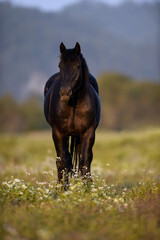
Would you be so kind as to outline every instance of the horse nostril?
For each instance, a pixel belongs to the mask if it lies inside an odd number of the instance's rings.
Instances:
[[[60,91],[60,95],[62,96],[66,95],[69,96],[73,93],[72,92],[71,88],[61,88]]]
[[[61,87],[60,90],[60,94],[61,96],[65,94],[63,94],[63,89]]]
[[[69,88],[67,90],[67,95],[70,96],[72,95],[72,90],[73,89]]]

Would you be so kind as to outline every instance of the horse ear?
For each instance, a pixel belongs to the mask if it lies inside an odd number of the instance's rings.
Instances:
[[[60,45],[60,51],[62,55],[66,50],[66,48],[64,44],[63,43],[62,41]]]
[[[81,48],[79,43],[77,42],[74,49],[76,52],[76,53],[80,54],[81,52]]]

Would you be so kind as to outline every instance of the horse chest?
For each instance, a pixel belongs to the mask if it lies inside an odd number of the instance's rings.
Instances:
[[[77,107],[71,107],[61,108],[59,111],[59,121],[58,123],[60,127],[61,131],[63,131],[66,135],[79,134],[89,128],[89,126],[91,123],[91,118],[89,117],[91,114],[91,109],[89,108],[85,105],[80,105]]]

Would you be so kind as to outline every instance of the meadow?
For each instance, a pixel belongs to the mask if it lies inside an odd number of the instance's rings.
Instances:
[[[65,191],[62,185],[57,182],[56,157],[50,131],[42,132],[35,132],[19,134],[0,134],[0,240],[66,240],[70,239],[83,240],[112,240],[116,239],[120,240],[125,239],[136,240],[143,239],[148,240],[159,239],[160,233],[160,128],[148,128],[139,130],[116,132],[109,132],[101,131],[97,132],[94,148],[94,156],[91,169],[92,173],[92,182],[86,182],[77,173],[70,181],[69,189]]]

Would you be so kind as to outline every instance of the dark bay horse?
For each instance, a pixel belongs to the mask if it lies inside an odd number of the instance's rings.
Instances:
[[[79,164],[78,168],[83,176],[90,175],[90,167],[93,155],[92,149],[95,139],[95,131],[99,123],[100,117],[100,100],[98,94],[98,86],[95,78],[90,74],[85,60],[81,53],[81,49],[78,42],[73,49],[67,49],[62,42],[59,47],[61,53],[59,67],[61,71],[50,77],[45,86],[44,93],[45,98],[44,103],[44,110],[45,116],[52,129],[52,134],[57,154],[56,162],[58,173],[58,178],[61,182],[63,169],[68,174],[73,168],[73,155],[75,155],[75,168],[77,163],[77,159],[79,158]],[[69,145],[69,137],[71,137],[71,142]]]

